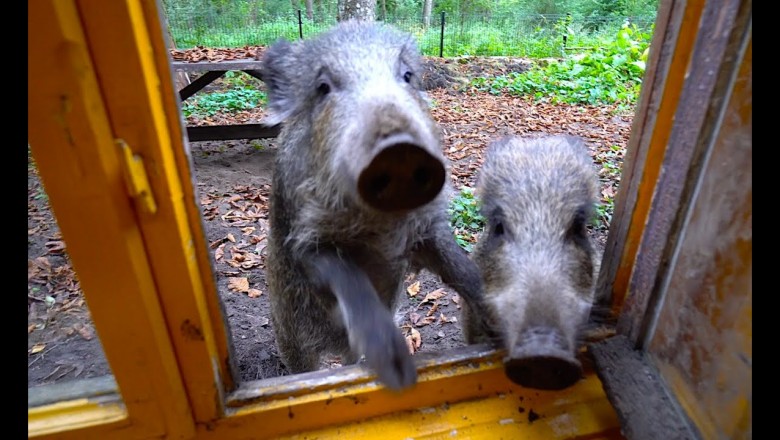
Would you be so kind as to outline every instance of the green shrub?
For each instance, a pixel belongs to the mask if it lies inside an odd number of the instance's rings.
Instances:
[[[611,40],[604,39],[594,50],[569,56],[561,61],[553,61],[543,67],[538,66],[525,73],[513,73],[492,78],[475,78],[471,84],[478,90],[495,94],[508,93],[514,95],[526,95],[556,103],[560,102],[584,104],[614,104],[633,105],[638,99],[650,41],[650,35],[640,31],[634,26],[624,25]]]
[[[485,223],[484,217],[480,214],[478,200],[474,194],[474,189],[465,185],[451,201],[448,209],[448,213],[450,220],[450,225],[455,235],[457,243],[467,251],[471,252],[477,236],[484,229]]]

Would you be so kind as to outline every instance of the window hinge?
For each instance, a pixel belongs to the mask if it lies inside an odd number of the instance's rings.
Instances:
[[[155,202],[144,165],[142,156],[134,154],[127,143],[120,138],[115,141],[122,151],[122,155],[125,180],[129,194],[134,200],[139,209],[148,214],[155,214],[157,210],[157,206]]]

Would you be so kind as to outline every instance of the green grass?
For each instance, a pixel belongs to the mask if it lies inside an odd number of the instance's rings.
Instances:
[[[448,210],[451,228],[459,245],[469,252],[471,252],[476,241],[477,235],[485,228],[485,220],[479,211],[479,203],[474,194],[474,189],[464,185],[451,201]]]
[[[594,47],[604,40],[605,35],[613,35],[619,27],[619,23],[606,24],[595,30],[588,28],[584,22],[574,22],[564,19],[554,23],[540,21],[536,16],[515,17],[514,19],[466,20],[462,22],[454,16],[445,20],[444,41],[444,56],[511,56],[535,58],[560,57],[564,55],[563,35],[568,36],[567,47]],[[258,23],[240,23],[222,19],[204,20],[174,19],[170,21],[171,31],[177,48],[184,49],[197,46],[222,47],[268,46],[281,37],[291,42],[301,38],[296,18],[271,19]],[[442,29],[435,23],[428,27],[423,26],[417,19],[402,19],[389,21],[393,26],[414,36],[422,53],[429,56],[439,56]],[[303,37],[307,39],[329,29],[335,22],[314,23],[305,20],[302,29]]]

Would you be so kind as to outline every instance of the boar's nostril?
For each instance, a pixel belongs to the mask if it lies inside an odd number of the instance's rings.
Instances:
[[[395,141],[382,146],[369,163],[360,173],[357,184],[360,197],[370,206],[376,209],[387,212],[413,209],[426,204],[433,200],[439,193],[444,184],[445,176],[445,170],[442,161],[430,154],[422,147],[410,142],[401,142]]]
[[[381,174],[372,178],[369,183],[369,191],[375,195],[378,199],[382,199],[382,192],[390,185],[391,177],[387,174]]]
[[[529,328],[522,332],[514,346],[509,349],[509,355],[504,364],[506,373],[510,380],[524,387],[551,390],[558,390],[566,388],[574,384],[581,378],[582,368],[569,344],[561,332],[553,328],[544,326]]]
[[[427,168],[419,167],[414,171],[413,176],[414,182],[422,189],[428,186],[431,182],[431,172]]]
[[[582,377],[582,367],[576,359],[567,359],[549,356],[539,356],[519,359],[509,359],[505,361],[505,372],[508,378],[523,387],[546,390],[561,390],[573,385]]]

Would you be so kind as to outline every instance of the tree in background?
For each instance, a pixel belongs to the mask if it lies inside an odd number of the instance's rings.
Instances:
[[[344,21],[350,19],[355,19],[365,21],[374,21],[376,18],[375,12],[376,0],[338,0],[338,21]]]

